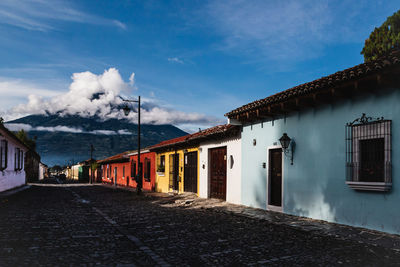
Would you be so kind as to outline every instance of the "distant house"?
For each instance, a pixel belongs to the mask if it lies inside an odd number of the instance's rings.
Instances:
[[[142,170],[142,186],[143,190],[150,191],[155,191],[156,164],[156,155],[154,152],[150,152],[147,148],[141,151],[140,160],[140,166]],[[137,186],[135,177],[137,176],[139,170],[138,157],[138,151],[134,151],[126,155],[129,157],[129,168],[124,171],[122,170],[125,174],[127,185],[136,188]],[[129,182],[129,175],[131,179]]]
[[[136,188],[137,186],[136,181],[139,169],[138,156],[137,151],[128,151],[121,153],[96,162],[101,166],[103,183],[106,183],[114,185],[125,186]],[[141,151],[140,165],[142,169],[142,178],[142,189],[148,191],[155,191],[155,153],[143,148]]]
[[[44,164],[41,161],[39,164],[39,180],[44,180],[42,179],[48,178],[49,174],[48,176],[48,166]]]
[[[155,152],[157,156],[156,190],[158,192],[174,192],[178,193],[185,192],[191,192],[198,193],[198,143],[188,141],[192,135],[184,136],[164,141],[160,143],[150,147],[150,151]]]
[[[206,198],[219,198],[231,203],[240,204],[241,200],[241,140],[240,127],[226,124],[217,126],[207,129],[195,134],[192,138],[200,141],[199,146],[199,196]]]
[[[129,179],[126,179],[126,173],[127,175],[130,168],[128,152],[129,153],[133,151],[127,151],[107,158],[102,160],[98,160],[97,162],[101,167],[102,178],[102,182],[105,183],[115,185],[121,185],[128,186],[130,182]]]
[[[232,124],[242,125],[241,142],[242,163],[241,174],[241,204],[274,211],[395,233],[400,233],[400,213],[397,208],[400,200],[400,150],[399,140],[400,132],[400,52],[395,51],[385,57],[344,70],[308,83],[302,84],[260,100],[244,105],[226,114]]]
[[[241,202],[237,192],[240,192],[240,127],[229,125],[220,125],[181,137],[164,141],[149,148],[152,151],[156,152],[157,161],[156,188],[157,192],[192,192],[202,197],[220,198],[235,203]],[[230,161],[226,160],[229,154]]]
[[[26,174],[24,168],[25,166],[24,161],[26,153],[29,151],[29,148],[23,143],[10,131],[6,128],[0,122],[0,192],[20,186],[26,184]]]
[[[36,182],[39,180],[40,174],[40,166],[39,168],[40,162],[40,155],[31,149],[26,152],[25,161],[25,168],[26,178],[27,182]]]

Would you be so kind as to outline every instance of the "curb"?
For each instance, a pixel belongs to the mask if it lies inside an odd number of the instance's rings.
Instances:
[[[15,194],[25,190],[31,187],[30,185],[24,185],[14,188],[1,192],[0,193],[0,200],[1,198],[5,198],[7,197]]]

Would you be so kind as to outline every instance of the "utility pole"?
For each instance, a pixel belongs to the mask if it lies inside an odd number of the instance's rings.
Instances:
[[[140,161],[141,148],[140,137],[140,126],[141,124],[140,119],[141,102],[141,98],[142,97],[138,96],[138,100],[129,100],[121,99],[125,102],[132,103],[138,103],[138,125],[137,131],[138,137],[138,152],[137,156],[138,162],[138,171],[136,179],[137,185],[137,194],[141,194],[142,190],[142,169]],[[131,109],[127,104],[123,109],[125,115],[128,116],[130,112]]]

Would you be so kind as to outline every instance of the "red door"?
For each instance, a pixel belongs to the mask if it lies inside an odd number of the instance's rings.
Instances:
[[[226,200],[226,175],[227,167],[226,160],[227,156],[226,155],[227,151],[226,147],[210,149],[210,198],[216,198]]]
[[[187,192],[192,192],[197,193],[197,181],[198,183],[197,177],[198,163],[197,165],[198,159],[197,152],[198,151],[194,152],[185,153],[184,158],[184,191]]]

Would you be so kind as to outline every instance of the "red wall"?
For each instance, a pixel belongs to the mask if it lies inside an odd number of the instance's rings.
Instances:
[[[137,185],[135,179],[131,177],[131,166],[133,161],[137,162],[136,163],[136,174],[138,170],[137,158],[137,154],[133,156],[130,156],[130,161],[125,163],[120,163],[102,164],[102,182],[105,183],[114,184],[115,170],[115,166],[117,169],[117,185],[123,186],[127,186],[131,187],[136,188]],[[154,152],[149,152],[145,153],[141,153],[141,161],[143,165],[142,174],[142,180],[143,190],[154,191],[155,187],[156,161],[156,156]],[[150,179],[145,179],[144,177],[145,159],[148,159],[150,162],[150,174],[149,172]],[[107,178],[107,167],[111,168],[110,176],[111,177]],[[125,167],[125,176],[123,176],[123,167]]]
[[[141,155],[140,160],[143,165],[142,174],[142,180],[143,190],[154,191],[155,189],[156,163],[156,156],[155,152],[148,152],[146,153],[141,153]],[[150,172],[149,174],[150,178],[145,180],[144,176],[145,170],[145,161],[146,157],[150,162]],[[138,170],[137,157],[137,155],[134,155],[130,157],[130,161],[129,165],[131,166],[132,165],[132,161],[136,161],[136,174]],[[136,183],[137,182],[133,181],[132,182],[129,186],[136,187]],[[131,173],[131,169],[129,169],[129,176]]]

